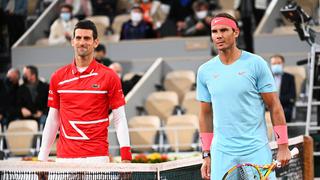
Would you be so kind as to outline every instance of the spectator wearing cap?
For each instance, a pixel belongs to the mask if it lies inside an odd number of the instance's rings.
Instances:
[[[122,25],[121,33],[120,36],[120,40],[127,40],[138,39],[155,38],[156,36],[156,34],[152,27],[152,24],[144,20],[143,19],[143,10],[139,5],[135,5],[131,8],[130,13],[130,20],[129,20]]]
[[[95,49],[94,52],[95,50],[95,59],[100,63],[105,64],[103,65],[108,66],[113,63],[112,62],[109,58],[106,57],[107,54],[105,46],[103,44],[99,44]]]

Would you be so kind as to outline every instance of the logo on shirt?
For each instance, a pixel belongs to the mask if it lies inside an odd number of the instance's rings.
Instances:
[[[213,78],[216,79],[221,75],[218,74],[213,74]]]
[[[94,84],[93,83],[92,88],[100,88],[100,85],[96,84]]]
[[[243,75],[247,72],[243,71],[240,71],[242,72],[238,72],[238,75],[242,76]]]

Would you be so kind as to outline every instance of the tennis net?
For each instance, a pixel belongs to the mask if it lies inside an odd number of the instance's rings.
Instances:
[[[161,163],[155,164],[142,164],[132,163],[128,164],[114,163],[108,163],[74,164],[51,162],[9,161],[11,160],[0,161],[0,180],[37,180],[41,179],[46,180],[58,180],[62,179],[75,180],[103,180],[155,180],[201,180],[200,169],[202,161],[201,157],[194,157],[192,158],[184,159]],[[306,180],[313,179],[313,164],[312,141],[309,137],[300,136],[289,139],[290,147],[297,147],[300,151],[299,156],[291,160],[288,166],[284,168],[276,170],[277,177],[282,177],[279,179],[288,179],[297,180],[304,179]],[[274,157],[276,154],[276,143],[272,142],[270,145],[273,149]]]

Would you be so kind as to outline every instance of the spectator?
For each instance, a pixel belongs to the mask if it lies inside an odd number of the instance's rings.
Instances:
[[[130,80],[125,80],[124,82],[122,78],[123,70],[123,69],[120,63],[114,62],[116,63],[112,63],[109,67],[111,69],[118,75],[121,81],[123,91],[124,95],[128,94],[130,91],[139,80],[140,80],[141,77],[142,76],[137,74],[133,76]]]
[[[139,0],[141,8],[143,9],[144,14],[143,16],[145,21],[152,23],[153,27],[154,30],[159,29],[166,19],[168,14],[169,13],[165,11],[163,7],[167,7],[164,5],[160,3],[162,2],[155,0]]]
[[[76,16],[75,17],[81,20],[87,17],[92,15],[92,8],[91,1],[89,0],[66,0],[65,3],[72,5],[74,8],[72,13]]]
[[[9,34],[9,36],[10,46],[11,46],[22,36],[26,29],[26,22],[27,14],[28,0],[1,0],[1,5],[0,5],[4,12]]]
[[[0,119],[2,127],[7,127],[10,121],[17,119],[19,114],[19,111],[17,107],[17,93],[19,85],[20,73],[18,69],[11,68],[7,73],[7,74],[6,78],[2,79],[0,82]]]
[[[175,23],[177,32],[177,35],[180,35],[182,30],[185,28],[185,23],[184,21],[186,17],[191,15],[193,14],[192,5],[194,1],[195,0],[176,0],[171,2],[170,6],[169,21],[173,21]]]
[[[36,119],[41,127],[45,124],[45,122],[48,110],[47,103],[48,95],[48,91],[49,87],[47,83],[40,81],[38,77],[38,69],[34,66],[30,65],[23,67],[23,84],[19,87],[17,96],[18,100],[18,106],[20,110],[20,118],[23,119]]]
[[[122,78],[123,69],[121,64],[116,62],[112,63],[109,67],[111,69],[117,74],[120,79]]]
[[[293,107],[295,103],[296,97],[296,90],[294,76],[290,74],[283,71],[285,60],[283,56],[281,55],[273,55],[270,60],[271,65],[271,69],[274,77],[279,94],[279,98],[283,108],[287,122],[291,122],[292,117]]]
[[[103,65],[108,66],[113,63],[112,62],[108,57],[107,59],[106,55],[107,55],[105,46],[103,44],[99,44],[95,49],[94,52],[95,50],[95,59],[100,63],[105,64]]]
[[[154,38],[157,36],[156,35],[152,27],[152,24],[149,23],[144,20],[143,19],[143,11],[141,7],[136,5],[131,8],[131,14],[130,12],[131,19],[123,24],[122,27],[121,31],[120,40],[142,39],[149,38]]]
[[[72,37],[73,29],[75,25],[78,21],[76,18],[73,18],[72,11],[73,8],[72,5],[66,4],[62,4],[60,7],[60,17],[54,21],[50,28],[49,43],[50,45],[54,45],[68,43],[70,42]]]
[[[116,14],[117,4],[117,0],[91,0],[91,2],[93,10],[93,15],[104,15],[109,17],[111,25]]]
[[[185,20],[185,26],[186,26],[183,31],[183,35],[186,36],[201,36],[210,35],[211,33],[211,25],[210,27],[211,19],[212,18],[209,14],[209,5],[206,1],[202,0],[198,0],[194,2],[192,7],[193,7],[194,14],[190,16],[188,16]]]

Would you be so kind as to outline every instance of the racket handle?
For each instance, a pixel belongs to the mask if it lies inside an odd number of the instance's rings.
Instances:
[[[295,147],[290,151],[291,157],[292,158],[293,158],[299,154],[299,151],[297,147]],[[281,162],[280,162],[276,160],[275,162],[277,167],[280,168],[281,166]]]

